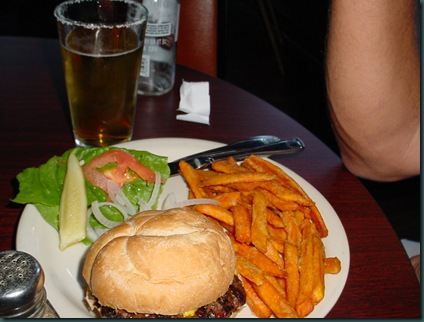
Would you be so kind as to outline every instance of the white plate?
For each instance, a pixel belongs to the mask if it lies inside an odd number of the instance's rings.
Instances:
[[[85,284],[81,276],[81,270],[82,260],[88,247],[80,243],[62,252],[58,249],[59,241],[58,234],[51,226],[46,223],[33,205],[27,205],[23,212],[18,226],[16,244],[18,250],[24,251],[34,256],[39,261],[45,272],[45,286],[48,298],[62,318],[81,318],[94,317],[85,306],[84,301]],[[345,285],[347,279],[350,261],[349,246],[345,231],[337,214],[327,200],[309,183],[292,171],[283,166],[279,165],[291,176],[295,179],[316,203],[318,208],[321,212],[329,231],[329,235],[324,240],[327,257],[337,256],[342,262],[342,270],[338,275],[325,275],[326,290],[324,299],[319,303],[308,317],[312,318],[325,317],[337,301]],[[184,156],[224,145],[216,142],[193,139],[173,138],[160,138],[127,142],[119,146],[133,149],[146,150],[156,154],[168,156],[170,161]],[[174,176],[169,179],[164,188],[161,199],[171,192],[175,192],[178,202],[187,198],[187,187],[180,176]],[[245,318],[254,317],[247,305],[236,317]]]

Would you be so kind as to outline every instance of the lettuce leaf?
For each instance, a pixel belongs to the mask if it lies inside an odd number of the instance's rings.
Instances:
[[[85,164],[96,157],[110,150],[118,148],[114,147],[92,148],[83,148],[77,147],[67,151],[61,156],[55,156],[50,159],[44,164],[38,167],[27,168],[17,175],[17,179],[19,183],[19,193],[12,201],[16,203],[25,204],[34,204],[44,219],[48,223],[58,231],[59,225],[59,207],[62,189],[66,173],[66,165],[69,154],[74,151],[77,158]],[[141,151],[119,148],[131,154],[144,165],[155,172],[159,172],[164,183],[168,179],[170,172],[167,162],[167,157],[153,154],[147,151]],[[139,199],[147,201],[149,200],[153,190],[154,184],[148,185],[146,181],[139,178],[138,179],[124,186],[123,191],[127,198],[136,206]],[[88,206],[95,200],[102,201],[106,201],[107,195],[103,190],[94,186],[86,180],[86,189]],[[115,218],[120,215],[109,210],[108,215],[111,219]],[[90,223],[92,226],[101,225],[95,219],[90,218]],[[154,206],[157,207],[157,200]]]

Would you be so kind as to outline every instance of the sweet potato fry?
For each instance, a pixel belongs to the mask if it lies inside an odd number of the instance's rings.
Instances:
[[[259,268],[266,274],[282,278],[286,276],[285,272],[281,269],[280,269],[278,265],[266,256],[260,252],[254,247],[238,242],[233,239],[233,247],[236,254],[246,259],[255,265]]]
[[[272,313],[272,312],[269,308],[259,297],[253,288],[251,282],[242,276],[241,277],[246,294],[246,301],[251,310],[257,317],[262,318],[267,318],[271,317]]]
[[[283,185],[290,188],[292,190],[297,192],[312,203],[310,206],[312,207],[312,212],[311,216],[313,221],[316,225],[319,233],[321,237],[325,237],[328,235],[328,231],[324,221],[318,209],[315,204],[297,182],[292,178],[284,171],[279,167],[264,159],[258,157],[258,156],[253,155],[244,160],[243,165],[249,169],[254,169],[261,172],[273,174],[277,176],[277,180]]]
[[[265,183],[261,181],[260,187],[272,193],[278,198],[283,201],[294,202],[298,203],[300,205],[308,206],[312,206],[314,203],[310,200],[304,197],[300,194],[296,192],[292,191],[287,188],[283,186],[276,180],[272,180]]]
[[[278,253],[282,254],[284,250],[284,244],[281,242],[271,238],[271,239],[268,240],[269,242]]]
[[[233,214],[235,231],[235,236],[236,240],[243,243],[250,244],[251,240],[251,230],[252,216],[248,208],[241,204],[238,204],[231,208]]]
[[[268,232],[271,239],[276,241],[280,243],[284,243],[287,239],[287,232],[282,228],[277,228],[273,226],[269,225],[268,226]]]
[[[308,315],[313,310],[314,306],[314,299],[312,294],[314,286],[314,259],[313,236],[313,223],[305,226],[302,231],[303,237],[300,247],[300,256],[299,260],[300,264],[300,271],[299,294],[296,304],[296,311],[300,317],[304,317]]]
[[[212,176],[201,182],[201,186],[220,185],[225,185],[235,183],[257,182],[274,180],[275,176],[271,174],[267,174],[255,172],[247,172],[245,173],[218,173],[214,176]]]
[[[313,286],[312,295],[314,299],[314,304],[319,303],[323,299],[324,295],[325,288],[324,281],[324,260],[325,256],[324,247],[321,239],[318,234],[313,234],[312,238],[313,248],[313,259],[314,281]]]
[[[189,188],[195,197],[196,198],[203,198],[207,197],[206,194],[200,186],[199,188],[199,180],[194,169],[186,162],[182,160],[182,161],[179,162],[179,168],[182,175],[185,179],[189,187]]]
[[[299,208],[299,204],[295,202],[282,200],[275,195],[268,191],[264,189],[262,191],[266,197],[275,208],[281,211],[295,210]]]
[[[284,225],[280,216],[272,210],[268,208],[267,207],[266,214],[268,223],[273,227],[280,228],[284,228]]]
[[[217,205],[209,204],[202,204],[200,205],[196,205],[195,208],[198,211],[208,216],[212,217],[229,225],[232,226],[234,225],[234,221],[232,213],[228,210],[224,208]]]
[[[216,196],[214,199],[218,201],[220,206],[226,209],[228,209],[235,206],[240,202],[241,196],[241,192],[235,191],[234,192],[222,193]]]
[[[216,172],[207,170],[195,169],[193,168],[194,173],[196,174],[199,180],[199,182],[201,182],[212,176],[215,176],[216,174]]]
[[[193,206],[194,209],[204,214],[222,226],[231,240],[236,254],[236,268],[242,279],[247,297],[247,303],[255,315],[262,318],[274,317],[306,317],[323,298],[325,289],[324,278],[325,274],[337,274],[341,269],[341,263],[337,257],[326,258],[322,237],[327,236],[328,231],[324,221],[317,207],[297,182],[279,167],[268,161],[253,155],[248,158],[240,165],[232,158],[212,163],[212,170],[194,170],[190,165],[181,163],[180,171],[189,186],[189,198],[211,198],[219,201],[219,205],[204,204]]]
[[[336,257],[329,257],[324,259],[324,273],[327,274],[338,274],[341,270],[341,264],[340,260]]]
[[[210,195],[214,197],[215,197],[223,193],[227,193],[236,192],[236,189],[234,189],[228,186],[223,186],[219,185],[217,186],[212,186],[204,187],[204,190],[209,192]]]
[[[263,271],[255,265],[242,256],[236,255],[236,267],[238,272],[247,279],[256,285],[262,285],[265,279],[265,277]]]
[[[279,281],[280,279],[274,276],[269,275],[265,275],[265,277],[274,287],[282,296],[286,298],[286,293],[285,289],[282,284],[281,285]]]
[[[228,173],[251,172],[247,168],[239,166],[235,160],[231,157],[230,157],[225,160],[220,161],[216,161],[212,163],[212,169],[218,172],[227,173]]]
[[[311,207],[311,211],[310,216],[312,220],[315,224],[319,233],[320,237],[323,238],[328,236],[328,230],[324,221],[321,215],[321,214],[315,204]]]
[[[286,285],[287,299],[291,306],[295,307],[297,299],[299,292],[299,276],[298,247],[290,242],[285,242],[284,253],[284,257],[285,269],[287,273]]]
[[[272,241],[273,240],[268,240],[267,243],[267,248],[265,254],[265,255],[273,261],[282,269],[284,269],[284,260],[278,251],[277,247],[276,247]]]
[[[237,191],[248,192],[252,191],[261,186],[263,183],[262,181],[258,181],[256,182],[247,182],[231,183],[227,185],[230,188]]]
[[[300,270],[299,295],[296,304],[296,310],[299,316],[303,317],[307,315],[310,307],[308,304],[310,302],[313,304],[311,297],[313,285],[313,276],[312,267],[313,269],[312,259],[313,255],[312,240],[310,224],[303,229],[303,239],[300,246],[300,256],[299,260],[301,264]]]
[[[287,240],[292,243],[296,245],[299,245],[302,239],[302,234],[301,229],[293,216],[290,212],[286,212],[281,218],[286,232],[287,232]]]
[[[270,173],[275,174],[278,178],[282,185],[289,187],[294,191],[300,191],[301,189],[299,185],[284,171],[279,167],[268,161],[255,155],[251,155],[242,162],[243,166],[249,169],[265,173]]]
[[[259,191],[253,191],[252,219],[251,236],[253,245],[258,248],[258,250],[265,254],[267,251],[267,241],[268,237],[267,222],[266,211],[267,205],[267,201],[263,194]]]
[[[278,318],[293,318],[298,317],[296,312],[293,308],[287,301],[285,297],[280,293],[278,291],[266,278],[261,285],[252,285],[255,291],[265,304],[270,308],[274,315]]]

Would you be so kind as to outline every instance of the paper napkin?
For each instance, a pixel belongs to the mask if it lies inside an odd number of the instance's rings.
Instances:
[[[177,115],[177,120],[187,121],[192,122],[200,123],[209,125],[210,105],[209,86],[209,82],[187,82],[183,80],[183,82],[180,88],[180,101],[179,108],[176,110],[186,113]]]

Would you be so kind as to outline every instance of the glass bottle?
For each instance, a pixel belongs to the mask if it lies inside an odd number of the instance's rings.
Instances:
[[[176,48],[178,37],[178,25],[180,2],[179,0],[138,0],[149,10],[149,16],[147,25],[145,41],[142,59],[142,65],[139,78],[138,93],[142,95],[153,96],[158,96],[166,93],[173,89],[175,78]]]
[[[46,291],[44,287],[44,273],[39,263],[33,256],[21,251],[9,250],[0,252],[0,318],[59,318],[58,314],[51,305],[46,296]]]

